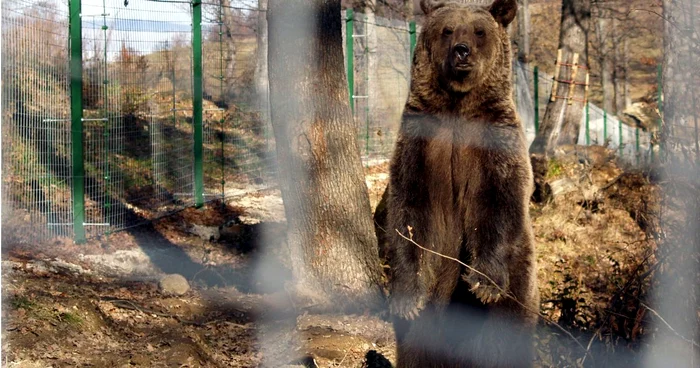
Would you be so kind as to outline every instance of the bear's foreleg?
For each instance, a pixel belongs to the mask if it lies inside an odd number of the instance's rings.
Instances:
[[[500,167],[496,166],[484,173],[483,181],[472,201],[473,210],[467,219],[465,229],[465,239],[472,256],[471,267],[463,277],[470,286],[471,291],[485,304],[497,302],[509,292],[511,277],[509,268],[513,259],[525,258],[530,251],[530,243],[527,238],[529,224],[527,210],[527,190],[530,181],[527,168],[518,162],[508,162],[508,157],[494,157],[505,162]]]
[[[391,271],[390,296],[390,310],[393,315],[406,319],[414,319],[425,306],[428,297],[430,270],[421,269],[422,251],[409,241],[400,236],[396,231],[422,245],[429,233],[428,225],[428,202],[429,194],[422,175],[425,168],[424,149],[426,142],[426,137],[404,135],[399,138],[391,166],[389,202],[387,208],[388,236],[393,255],[389,261]]]

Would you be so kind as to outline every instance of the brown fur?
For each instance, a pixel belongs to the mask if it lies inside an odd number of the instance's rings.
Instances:
[[[527,309],[538,311],[539,303],[536,281],[534,245],[528,209],[532,188],[532,173],[521,122],[516,114],[512,94],[510,43],[506,28],[516,14],[515,0],[496,0],[490,8],[423,1],[421,5],[428,16],[415,51],[410,94],[406,105],[390,171],[389,197],[387,203],[391,275],[391,312],[395,317],[399,367],[529,366],[532,360],[531,331],[538,317]],[[505,296],[486,278],[463,267],[456,262],[425,252],[398,236],[396,229],[409,236],[408,225],[416,243],[442,254],[459,259],[485,274],[527,307],[523,307]],[[459,65],[455,51],[457,43],[469,47],[468,66]]]

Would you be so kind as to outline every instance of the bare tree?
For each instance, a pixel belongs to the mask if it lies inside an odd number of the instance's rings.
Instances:
[[[692,160],[692,151],[695,151],[695,161],[700,157],[700,142],[698,122],[698,113],[696,108],[698,95],[697,86],[696,68],[700,46],[697,40],[697,32],[694,19],[697,15],[698,7],[692,0],[665,0],[663,4],[665,21],[664,26],[663,114],[665,126],[663,128],[662,138],[667,149],[675,150],[688,160]]]
[[[516,43],[518,47],[517,59],[522,62],[526,63],[529,62],[530,46],[530,23],[529,0],[518,0],[518,4],[517,33]]]
[[[382,304],[382,294],[379,286],[380,274],[377,245],[372,222],[370,206],[357,141],[357,130],[352,120],[348,102],[349,98],[343,64],[340,1],[305,0],[292,2],[281,0],[269,1],[268,17],[269,31],[269,61],[271,114],[278,155],[280,182],[287,220],[288,230],[287,237],[293,274],[298,295],[309,297],[314,303],[350,308],[375,308]]]
[[[257,100],[262,116],[263,122],[268,122],[270,110],[269,100],[268,69],[268,34],[267,13],[266,15],[268,0],[258,0],[257,25],[256,33],[257,37],[256,78],[256,90]]]
[[[571,83],[580,83],[584,79],[571,80],[573,67],[562,66],[559,74],[554,77],[561,81],[553,92],[555,98],[548,103],[546,111],[538,133],[530,148],[531,153],[549,153],[559,144],[573,144],[577,142],[579,129],[583,111],[584,88],[580,86],[575,86],[573,95],[568,99]],[[588,35],[590,15],[590,0],[563,0],[559,44],[559,48],[562,52],[562,62],[566,64],[574,64],[574,54],[578,54],[577,64],[583,67],[587,66]],[[584,76],[586,71],[576,70],[576,74]]]

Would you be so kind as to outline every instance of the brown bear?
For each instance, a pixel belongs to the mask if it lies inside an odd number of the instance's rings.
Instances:
[[[534,243],[528,209],[533,183],[532,172],[522,125],[517,115],[512,96],[511,53],[507,27],[517,14],[516,0],[495,0],[490,7],[422,0],[420,5],[427,17],[415,50],[410,91],[391,164],[387,204],[390,306],[397,337],[397,362],[399,367],[482,367],[531,366],[533,357],[532,336],[539,308]],[[399,235],[396,230],[431,251],[460,260],[471,267],[424,250]]]

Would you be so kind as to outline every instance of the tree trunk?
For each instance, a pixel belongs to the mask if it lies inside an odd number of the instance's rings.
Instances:
[[[582,85],[574,87],[573,102],[570,106],[567,99],[563,98],[569,95],[570,84],[559,82],[558,87],[554,92],[558,98],[548,103],[538,134],[530,148],[531,153],[551,153],[558,144],[575,144],[578,139],[578,134],[583,113],[583,107],[584,89]],[[562,51],[562,62],[572,64],[575,52],[579,55],[578,60],[579,65],[586,66],[587,56],[587,39],[590,14],[590,0],[563,0],[559,46]],[[561,66],[557,79],[561,81],[567,81],[571,79],[572,72],[570,67]],[[582,83],[585,79],[586,69],[578,69],[576,83]]]
[[[236,22],[233,15],[230,0],[222,0],[221,6],[222,6],[224,33],[223,38],[226,45],[226,53],[227,57],[224,74],[225,85],[227,86],[225,96],[221,97],[223,101],[230,101],[235,94],[234,86],[238,85],[235,80],[235,62],[236,46],[234,42],[234,38]]]
[[[615,102],[617,89],[616,78],[614,71],[616,59],[611,60],[610,55],[611,49],[609,46],[610,38],[613,38],[612,43],[614,48],[615,26],[614,20],[612,31],[608,27],[609,21],[606,14],[599,10],[598,14],[596,35],[598,39],[599,56],[598,61],[600,65],[601,81],[601,85],[603,92],[603,108],[609,113],[616,113],[616,106]]]
[[[530,32],[530,25],[529,0],[518,0],[518,10],[519,8],[517,24],[518,22],[518,38],[517,36],[518,50],[517,59],[522,62],[525,63],[529,62],[530,46],[529,34]]]
[[[692,152],[697,150],[697,140],[695,136],[696,114],[695,108],[696,82],[694,43],[691,39],[693,17],[690,13],[693,9],[692,4],[693,0],[679,0],[673,1],[665,0],[664,5],[664,15],[666,19],[664,37],[663,108],[664,125],[662,131],[664,154],[671,154],[670,150],[684,159],[689,159],[693,156]]]
[[[616,54],[615,59],[616,63],[615,82],[615,96],[616,110],[619,115],[629,104],[629,87],[627,77],[628,73],[627,68],[627,60],[628,54],[627,50],[628,46],[628,42],[626,38],[622,38],[621,44],[616,45],[615,52]]]
[[[366,0],[364,9],[365,15],[365,36],[367,61],[366,68],[367,66],[366,74],[367,78],[366,82],[367,110],[365,123],[362,128],[364,131],[365,140],[369,140],[371,134],[370,130],[378,120],[379,105],[383,98],[379,84],[379,74],[378,60],[379,56],[378,49],[378,42],[376,14],[376,4],[375,0]],[[365,141],[365,151],[370,151],[369,142]],[[368,158],[372,152],[365,152]]]
[[[270,106],[269,101],[268,68],[268,29],[266,13],[268,0],[258,0],[257,31],[257,60],[255,81],[257,100],[263,123],[269,123]]]
[[[364,177],[357,140],[357,130],[352,121],[343,60],[340,1],[309,0],[292,2],[281,0],[269,1],[268,19],[269,29],[269,60],[271,115],[276,141],[281,190],[284,202],[288,228],[287,239],[297,296],[310,298],[309,302],[324,306],[335,306],[340,309],[357,308],[377,308],[382,302],[377,242],[373,229],[369,199]]]

